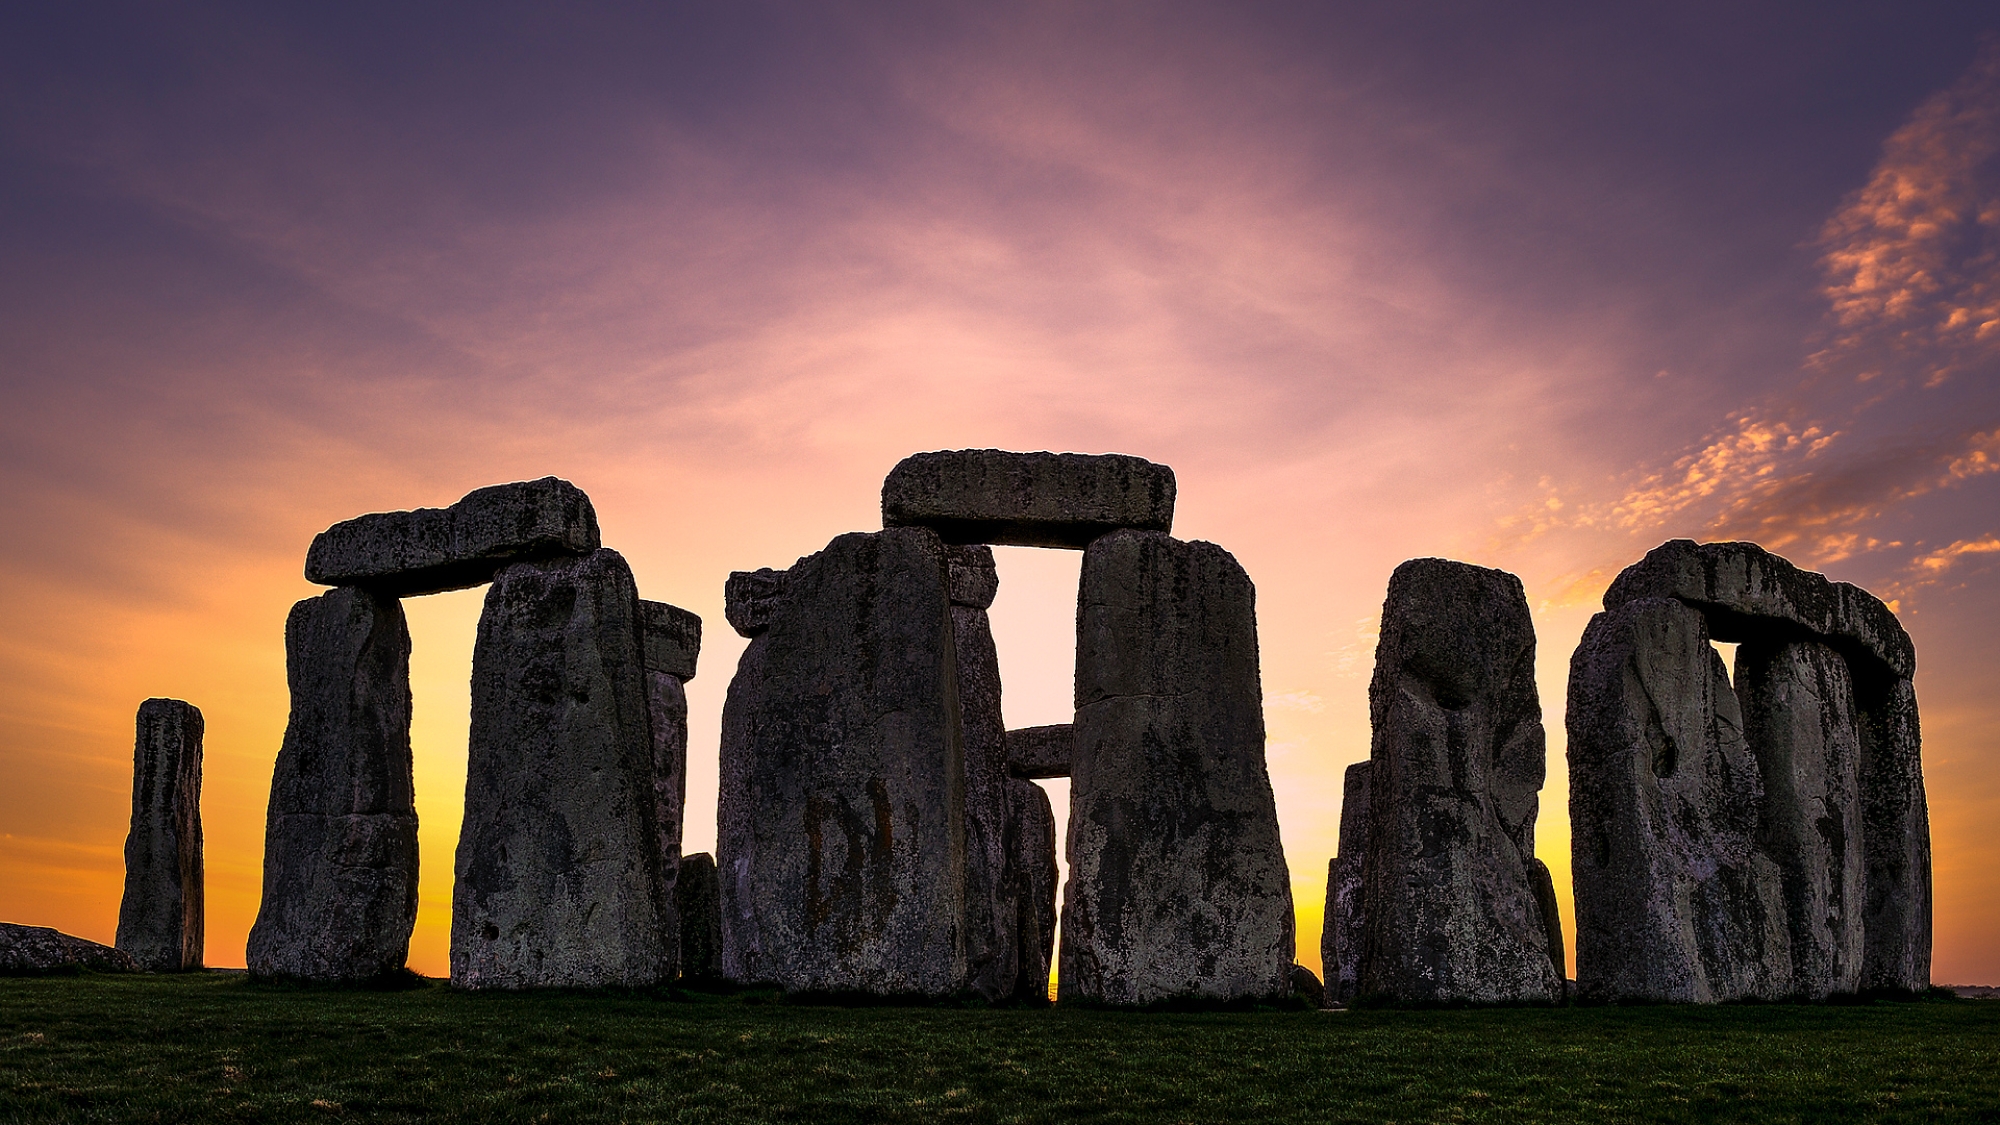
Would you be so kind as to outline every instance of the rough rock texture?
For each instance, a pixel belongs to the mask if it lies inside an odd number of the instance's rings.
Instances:
[[[1551,956],[1531,873],[1535,819],[1545,771],[1545,739],[1534,675],[1535,636],[1523,586],[1512,573],[1426,557],[1405,562],[1391,576],[1369,694],[1372,727],[1369,830],[1362,876],[1368,901],[1359,984],[1360,995],[1386,995],[1401,1001],[1500,1003],[1560,1000],[1564,976]]]
[[[1070,724],[1059,724],[1011,730],[1007,732],[1007,766],[1013,777],[1026,779],[1070,777],[1072,771],[1074,755],[1074,727]]]
[[[701,644],[702,620],[698,615],[667,603],[642,599],[639,603],[644,646],[643,659],[648,670],[672,676],[684,684],[694,679]]]
[[[746,638],[756,638],[768,628],[773,614],[785,595],[789,572],[764,568],[750,572],[732,572],[725,581],[725,618],[737,633]]]
[[[997,577],[991,548],[981,545],[945,547],[964,759],[965,915],[968,987],[987,1000],[1002,1000],[1014,994],[1020,965],[1018,913],[1007,876],[1007,734],[1002,713],[998,659],[986,609],[997,593]]]
[[[258,976],[325,982],[361,982],[402,970],[417,909],[418,859],[410,741],[409,633],[397,599],[355,588],[341,588],[295,604],[285,626],[291,713],[274,769],[266,832],[262,902],[246,951],[249,971]]]
[[[1864,959],[1861,988],[1918,991],[1930,986],[1932,940],[1931,853],[1926,798],[1920,758],[1921,739],[1917,703],[1910,679],[1900,678],[1884,683],[1856,684],[1862,742],[1860,776],[1864,871]]]
[[[1047,792],[1029,780],[1009,779],[1006,783],[1008,815],[1006,850],[1008,858],[1009,900],[1017,911],[1014,927],[1017,936],[1015,948],[1019,958],[1013,1000],[1046,1004],[1057,928],[1057,891],[1058,873],[1054,816]]]
[[[888,474],[883,487],[884,526],[929,526],[950,543],[983,543],[1082,549],[1101,534],[1122,528],[1167,532],[1171,529],[1176,484],[1171,468],[1131,456],[1008,452],[989,449],[920,453],[904,459]]]
[[[176,971],[201,967],[204,950],[204,882],[200,804],[204,720],[198,708],[180,700],[157,698],[142,701],[137,716],[131,827],[125,845],[126,879],[116,935],[117,948],[130,955],[140,968],[150,971]]]
[[[1763,788],[1758,845],[1778,867],[1788,923],[1794,991],[1811,999],[1856,992],[1860,985],[1863,955],[1863,866],[1859,792],[1860,736],[1854,709],[1853,687],[1846,661],[1831,647],[1814,641],[1746,642],[1737,651],[1734,684],[1742,713],[1746,739],[1759,763]]]
[[[452,916],[451,981],[462,988],[645,986],[671,980],[671,903],[661,866],[655,759],[637,594],[629,568],[616,551],[600,550],[586,557],[513,564],[496,575],[481,616],[473,661],[472,712],[464,820],[458,847]]]
[[[1291,968],[1290,981],[1290,990],[1293,998],[1304,1001],[1316,1008],[1327,1006],[1327,994],[1322,982],[1311,970],[1302,965],[1295,965]]]
[[[709,853],[696,853],[681,860],[675,888],[676,910],[678,914],[681,980],[691,982],[715,982],[721,980],[721,927],[719,886],[715,860]]]
[[[769,982],[791,990],[948,995],[966,983],[965,886],[965,776],[947,565],[942,542],[925,528],[842,535],[789,570],[786,593],[772,604],[767,628],[744,650],[723,714],[718,825],[725,977],[738,982]]]
[[[1890,609],[1867,591],[1802,569],[1752,543],[1673,540],[1661,545],[1619,575],[1603,597],[1607,610],[1642,598],[1675,598],[1704,612],[1712,639],[1733,643],[1810,634],[1848,653],[1878,662],[1895,677],[1908,678],[1915,673],[1913,642]]]
[[[1095,540],[1084,555],[1078,605],[1075,744],[1059,985],[1062,999],[1129,1006],[1173,999],[1282,998],[1287,995],[1295,945],[1292,902],[1265,759],[1253,586],[1235,559],[1214,544],[1179,541],[1158,532],[1119,531]]]
[[[1740,709],[1700,612],[1672,599],[1642,599],[1594,616],[1572,660],[1567,714],[1574,889],[1577,915],[1576,988],[1583,998],[1710,1002],[1749,997],[1775,998],[1791,993],[1791,960],[1778,867],[1755,848],[1763,793],[1759,768],[1745,740]]]
[[[0,923],[0,976],[19,976],[79,972],[85,970],[100,972],[136,972],[141,968],[132,957],[118,949],[62,933],[52,928]]]
[[[308,552],[305,575],[310,582],[333,586],[362,585],[381,593],[405,596],[465,588],[489,581],[501,567],[520,560],[587,554],[601,545],[594,510],[587,496],[568,481],[548,476],[539,480],[491,486],[473,491],[448,508],[370,514],[336,524],[315,538]]]
[[[1363,934],[1365,930],[1365,901],[1362,875],[1368,840],[1371,762],[1352,763],[1345,772],[1337,856],[1330,860],[1322,937],[1322,965],[1327,1002],[1345,1005],[1358,995]]]

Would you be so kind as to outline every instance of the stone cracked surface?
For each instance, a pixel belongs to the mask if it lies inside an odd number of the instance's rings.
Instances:
[[[1133,456],[1010,452],[986,449],[920,453],[904,459],[888,474],[883,487],[883,526],[922,526],[934,529],[949,543],[980,543],[1082,549],[1099,536],[1122,528],[1170,532],[1176,488],[1171,468]]]
[[[1007,766],[1013,776],[1025,779],[1070,777],[1072,772],[1074,755],[1074,729],[1071,723],[1012,729],[1007,732]]]
[[[730,573],[725,582],[725,618],[737,633],[746,638],[754,638],[768,629],[772,615],[785,596],[789,572],[763,568],[755,571]]]
[[[702,619],[690,611],[662,602],[641,599],[639,603],[644,642],[643,658],[647,670],[672,676],[684,685],[695,677],[702,636]]]
[[[143,701],[137,712],[131,825],[124,849],[126,876],[115,939],[117,948],[130,955],[142,970],[161,972],[200,968],[204,949],[204,880],[200,807],[204,721],[199,709],[179,699],[154,698]]]
[[[1005,836],[1008,817],[1007,733],[1002,715],[1002,691],[997,654],[986,609],[998,591],[991,548],[975,545],[946,548],[953,641],[964,762],[965,916],[968,987],[987,1000],[1004,1000],[1015,992],[1020,963],[1017,905],[1009,879]]]
[[[1369,835],[1371,762],[1364,761],[1348,765],[1343,778],[1343,801],[1339,824],[1338,853],[1330,862],[1322,934],[1322,964],[1325,975],[1323,985],[1328,1003],[1347,1004],[1359,994],[1362,939],[1365,932],[1365,901],[1362,876]]]
[[[307,554],[306,578],[314,583],[336,586],[364,586],[379,593],[404,596],[460,589],[486,583],[502,567],[521,560],[589,554],[601,545],[595,512],[587,496],[567,480],[547,477],[477,489],[447,508],[376,513],[337,523],[316,537]]]
[[[23,976],[70,972],[85,969],[96,972],[114,973],[139,971],[139,966],[132,957],[120,950],[45,927],[0,923],[0,976]]]

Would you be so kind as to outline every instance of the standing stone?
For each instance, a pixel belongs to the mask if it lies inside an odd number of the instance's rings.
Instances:
[[[1402,563],[1390,580],[1369,696],[1373,734],[1368,785],[1369,830],[1362,877],[1368,899],[1358,990],[1416,1002],[1555,1002],[1562,996],[1563,976],[1551,953],[1531,871],[1535,822],[1545,770],[1545,740],[1534,676],[1535,636],[1523,586],[1512,573],[1429,557]]]
[[[1371,762],[1352,763],[1345,772],[1343,802],[1339,827],[1338,854],[1330,861],[1322,938],[1322,965],[1327,1002],[1346,1005],[1358,996],[1361,977],[1361,956],[1366,919],[1363,871],[1368,839]]]
[[[1212,543],[1180,541],[1158,532],[1118,531],[1095,540],[1084,554],[1078,608],[1075,744],[1059,986],[1062,999],[1132,1006],[1183,998],[1219,1001],[1286,997],[1294,953],[1294,922],[1289,883],[1266,766],[1253,585],[1232,556]]]
[[[655,760],[639,603],[629,566],[615,551],[601,549],[588,556],[513,564],[498,573],[485,601],[474,652],[470,741],[464,820],[458,847],[452,917],[451,981],[457,987],[476,989],[639,987],[672,980],[665,932],[673,911],[661,869]]]
[[[1708,1002],[1752,997],[1776,998],[1790,993],[1791,959],[1778,868],[1755,848],[1763,793],[1759,769],[1745,740],[1740,709],[1701,613],[1673,599],[1640,599],[1594,616],[1572,660],[1567,720],[1571,797],[1573,878],[1577,917],[1576,987],[1585,999]]]
[[[1030,781],[1010,778],[1005,784],[1008,814],[1006,849],[1009,862],[1009,901],[1017,912],[1014,925],[1018,966],[1012,1000],[1046,1005],[1057,930],[1057,890],[1058,874],[1054,817],[1047,791]]]
[[[697,615],[666,603],[640,599],[638,604],[652,751],[652,783],[654,818],[662,882],[661,900],[667,909],[662,921],[665,958],[663,976],[670,980],[679,973],[681,925],[676,915],[676,886],[680,866],[685,803],[688,713],[684,682],[693,678],[699,653],[701,621]]]
[[[1917,702],[1909,677],[1870,677],[1857,684],[1859,726],[1862,738],[1860,777],[1864,870],[1864,963],[1860,981],[1863,990],[1922,991],[1931,985],[1932,923],[1931,851],[1926,797],[1920,758],[1921,739]]]
[[[200,968],[204,952],[204,880],[200,813],[201,771],[204,720],[198,708],[177,699],[146,699],[138,709],[131,826],[125,846],[126,881],[116,934],[116,948],[129,954],[142,969],[158,972]]]
[[[267,824],[262,903],[247,944],[247,966],[255,976],[335,983],[368,981],[403,970],[418,905],[417,819],[413,804],[408,629],[398,600],[356,588],[341,588],[295,604],[285,627],[291,714],[274,771]]]
[[[966,984],[965,775],[946,552],[934,532],[898,527],[878,533],[842,535],[786,572],[782,595],[768,600],[769,618],[743,654],[724,706],[718,827],[725,976],[740,983],[771,983],[793,991],[950,995]]]
[[[1007,733],[1003,716],[998,658],[987,612],[997,593],[997,572],[991,547],[980,545],[946,547],[964,757],[965,829],[965,910],[968,987],[986,1000],[1002,1000],[1014,994],[1021,961],[1018,909],[1007,878]]]
[[[380,593],[406,596],[466,588],[490,581],[500,568],[518,561],[589,554],[601,545],[593,506],[585,494],[568,481],[551,477],[477,489],[447,508],[369,514],[334,525],[315,538],[308,552],[305,571],[308,581],[335,586],[364,586]]]
[[[1008,769],[1012,776],[1025,779],[1071,777],[1074,755],[1074,730],[1071,723],[1015,729],[1007,732]]]
[[[681,980],[691,983],[713,983],[721,980],[721,928],[719,886],[715,860],[709,853],[697,853],[681,859],[674,891],[680,930]]]
[[[1745,642],[1737,651],[1735,683],[1747,740],[1758,758],[1764,795],[1757,843],[1779,870],[1790,943],[1794,991],[1811,1000],[1859,990],[1863,957],[1863,855],[1858,791],[1861,747],[1847,662],[1831,648],[1817,641]]]
[[[888,474],[883,487],[883,526],[920,526],[934,528],[947,543],[980,543],[1082,549],[1100,535],[1122,528],[1170,532],[1177,485],[1171,468],[1131,456],[1008,452],[988,449],[920,453],[904,459]]]

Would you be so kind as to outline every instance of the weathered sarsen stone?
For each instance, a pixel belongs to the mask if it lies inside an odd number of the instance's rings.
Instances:
[[[1078,606],[1075,753],[1058,987],[1062,999],[1133,1006],[1175,999],[1227,1000],[1286,997],[1294,954],[1293,904],[1266,767],[1253,585],[1233,556],[1211,543],[1180,541],[1158,532],[1118,531],[1091,542],[1083,561]]]
[[[201,967],[204,951],[204,882],[200,804],[204,723],[200,710],[178,699],[155,698],[142,701],[137,714],[131,827],[125,845],[126,878],[115,943],[144,970],[176,971]]]
[[[1028,779],[1070,777],[1073,768],[1074,748],[1074,729],[1070,723],[1014,729],[1007,732],[1007,765],[1012,776]]]
[[[603,548],[587,556],[512,564],[498,574],[487,596],[474,651],[470,743],[464,820],[458,847],[452,917],[451,980],[458,988],[497,988],[643,986],[672,980],[667,929],[673,913],[661,869],[658,799],[639,602],[629,567],[618,553]]]
[[[676,909],[680,926],[681,980],[691,983],[707,983],[721,980],[721,936],[719,886],[714,858],[709,853],[698,853],[682,858],[675,886]]]
[[[1363,874],[1367,904],[1358,987],[1361,995],[1387,995],[1403,1001],[1495,1003],[1560,1000],[1563,969],[1553,958],[1532,871],[1534,827],[1545,770],[1545,739],[1534,675],[1535,637],[1523,585],[1513,574],[1444,559],[1425,558],[1406,561],[1391,575],[1369,695],[1372,727],[1368,839]]]
[[[772,615],[785,596],[789,572],[764,568],[755,571],[730,573],[725,582],[725,617],[735,631],[745,638],[754,638],[762,634],[769,626]]]
[[[1366,917],[1363,872],[1369,838],[1371,762],[1352,763],[1345,772],[1338,836],[1338,854],[1330,861],[1322,933],[1322,966],[1326,1001],[1345,1005],[1358,995]]]
[[[718,826],[725,975],[734,981],[772,983],[790,990],[948,996],[967,980],[965,917],[965,773],[946,556],[938,536],[922,528],[894,528],[879,533],[842,535],[786,572],[783,596],[770,600],[768,622],[743,653],[724,708]]]
[[[410,740],[409,633],[398,600],[356,588],[341,588],[295,604],[286,625],[287,671],[291,697],[290,717],[274,769],[266,831],[262,905],[248,939],[247,967],[256,976],[327,982],[360,982],[402,970],[416,913],[418,861]]]
[[[1102,534],[1122,528],[1170,532],[1176,487],[1172,469],[1134,456],[1007,452],[987,449],[920,453],[904,459],[888,474],[883,487],[883,526],[922,526],[934,529],[949,543],[981,543],[1080,549]]]
[[[1779,870],[1756,846],[1763,791],[1760,769],[1745,740],[1738,702],[1700,612],[1675,599],[1639,599],[1594,616],[1572,660],[1567,714],[1574,889],[1577,915],[1576,986],[1583,998],[1698,1002],[1781,997],[1791,992],[1791,956]]]
[[[665,603],[643,599],[638,602],[652,750],[652,784],[665,916],[662,921],[665,958],[663,976],[670,980],[678,973],[681,927],[676,916],[678,896],[675,890],[679,872],[685,811],[688,711],[684,685],[695,673],[701,637],[701,619],[689,611]]]
[[[359,585],[385,594],[410,595],[464,588],[488,582],[501,567],[522,560],[587,554],[601,546],[594,510],[586,494],[567,481],[550,476],[538,480],[491,486],[473,491],[448,508],[370,514],[335,524],[315,538],[307,554],[306,579],[333,586]]]
[[[1029,780],[1009,779],[1006,783],[1008,818],[1005,847],[1008,858],[1009,901],[1017,912],[1014,924],[1018,968],[1012,1000],[1046,1004],[1057,928],[1057,891],[1058,873],[1054,816],[1047,792]]]
[[[702,619],[693,612],[662,602],[643,599],[639,602],[645,665],[649,670],[673,676],[684,685],[695,677],[702,637]]]
[[[115,973],[139,971],[140,967],[129,955],[118,949],[63,933],[52,928],[0,923],[0,976],[25,976],[72,973],[84,971]]]
[[[945,547],[964,763],[965,885],[965,931],[969,989],[988,1000],[1003,1000],[1014,994],[1021,961],[1018,906],[1013,900],[1005,843],[1008,815],[1007,733],[1003,717],[998,659],[987,612],[999,589],[992,549],[981,544]]]

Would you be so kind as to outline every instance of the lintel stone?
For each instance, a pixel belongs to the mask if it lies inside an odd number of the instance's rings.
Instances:
[[[596,517],[589,498],[572,483],[553,476],[477,489],[447,508],[375,513],[337,523],[316,537],[307,554],[305,575],[309,581],[328,586],[364,586],[382,595],[407,596],[466,588],[488,582],[501,567],[516,561],[589,554],[601,545]]]
[[[1120,529],[1170,532],[1177,485],[1171,468],[1135,456],[1039,452],[1021,453],[987,449],[919,453],[904,459],[888,474],[883,487],[883,525],[932,527],[948,544],[976,543],[1081,549],[1103,534]]]

